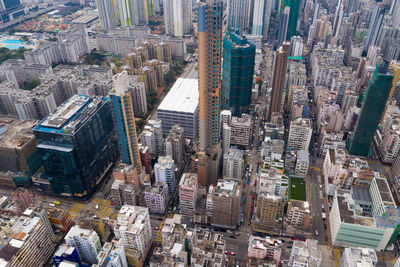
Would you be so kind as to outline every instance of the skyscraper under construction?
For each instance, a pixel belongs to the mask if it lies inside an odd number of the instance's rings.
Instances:
[[[198,8],[199,66],[199,88],[200,112],[199,116],[200,126],[200,150],[205,151],[209,154],[215,154],[218,149],[219,137],[219,122],[220,104],[221,82],[221,67],[222,45],[223,2],[216,0],[208,0],[205,2],[197,2]]]

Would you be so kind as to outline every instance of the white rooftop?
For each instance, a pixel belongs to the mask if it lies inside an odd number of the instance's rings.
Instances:
[[[174,84],[160,105],[157,110],[166,110],[179,112],[194,113],[197,108],[199,103],[199,99],[198,80],[196,79],[179,78]]]

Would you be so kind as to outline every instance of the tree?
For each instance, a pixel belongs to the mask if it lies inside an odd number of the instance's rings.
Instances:
[[[195,48],[187,46],[187,53],[191,54],[195,53]]]
[[[38,86],[40,84],[40,80],[38,79],[34,79],[29,82],[24,82],[23,89],[26,90],[31,90]]]
[[[141,132],[146,122],[145,120],[141,119],[139,120],[137,120],[136,123],[137,132]]]
[[[168,83],[168,85],[174,82],[176,78],[176,75],[174,70],[170,69],[166,75],[165,76],[165,81],[167,85]]]

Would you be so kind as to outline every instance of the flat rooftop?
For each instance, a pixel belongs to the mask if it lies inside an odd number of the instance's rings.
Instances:
[[[192,188],[194,187],[197,180],[198,179],[197,174],[193,173],[184,173],[181,178],[181,180],[179,186],[182,186],[188,188]]]
[[[26,121],[22,122],[17,119],[8,117],[0,117],[0,148],[17,149],[21,148],[34,137],[33,133],[33,129],[36,124],[36,121]]]
[[[351,201],[350,196],[350,194],[348,197],[341,195],[338,195],[337,197],[340,215],[340,218],[342,222],[352,224],[361,225],[369,227],[375,227],[374,219],[370,217],[360,216],[355,215],[355,210],[351,209],[350,210],[349,203],[347,202]],[[338,189],[338,194],[339,194],[339,190]],[[342,190],[345,191],[349,191],[347,190]]]
[[[238,196],[240,191],[240,186],[238,182],[233,180],[219,180],[215,189],[214,193],[219,195]]]
[[[382,201],[387,202],[392,202],[394,206],[392,195],[390,191],[389,186],[385,178],[380,178],[376,177],[375,179],[377,183],[377,185],[381,195]]]
[[[198,107],[199,103],[199,97],[198,80],[196,79],[179,78],[174,84],[156,111],[171,111],[187,113],[194,113]]]
[[[92,97],[81,95],[74,95],[62,104],[54,111],[43,120],[36,126],[34,130],[39,131],[50,132],[62,134],[73,134],[83,125],[87,118],[93,115],[94,111],[98,109],[103,100],[101,97]]]

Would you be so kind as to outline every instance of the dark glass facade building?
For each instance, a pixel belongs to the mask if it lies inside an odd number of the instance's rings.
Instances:
[[[239,31],[229,31],[225,36],[223,40],[223,63],[221,101],[223,109],[231,110],[234,116],[239,116],[243,113],[247,112],[251,102],[252,89],[254,70],[255,52],[256,48],[254,44],[250,43]]]
[[[42,164],[45,171],[43,177],[49,180],[53,194],[58,195],[64,195],[82,198],[89,197],[107,170],[118,157],[118,145],[112,118],[111,105],[110,100],[99,97],[91,97],[78,95],[74,95],[60,106],[52,113],[34,128],[34,133],[37,140],[37,150],[41,157]]]
[[[388,62],[384,61],[380,66],[376,68],[374,73],[370,80],[362,101],[362,105],[354,131],[349,138],[347,145],[349,153],[353,155],[366,156],[369,154],[371,144],[386,104],[392,86],[393,74],[388,71]]]

